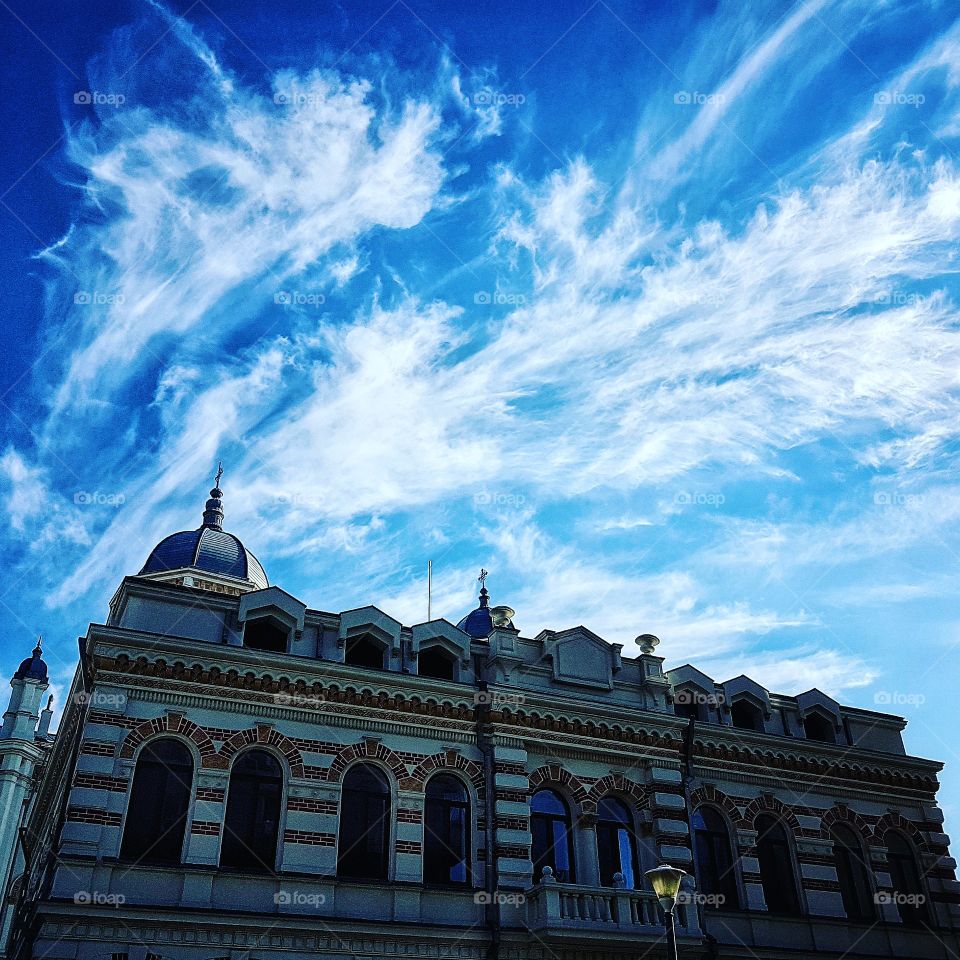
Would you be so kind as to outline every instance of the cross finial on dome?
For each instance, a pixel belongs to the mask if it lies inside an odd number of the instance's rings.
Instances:
[[[221,530],[224,516],[222,501],[222,492],[218,484],[223,474],[222,461],[219,461],[215,481],[215,485],[210,491],[210,498],[206,502],[202,526]]]
[[[489,595],[485,585],[485,581],[489,572],[482,568],[481,569],[478,580],[481,584],[481,589],[479,598],[481,607],[486,607],[488,604],[488,599]]]

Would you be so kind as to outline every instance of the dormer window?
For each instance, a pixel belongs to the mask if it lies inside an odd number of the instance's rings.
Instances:
[[[247,621],[244,628],[243,641],[244,646],[251,649],[274,652],[287,652],[290,628],[272,616],[261,616]]]
[[[809,740],[833,744],[837,742],[833,723],[821,713],[813,712],[805,715],[803,719],[803,725],[805,736]]]
[[[344,662],[351,665],[381,670],[385,668],[385,648],[368,635],[363,635],[347,639]]]
[[[764,726],[762,713],[759,707],[747,699],[742,698],[734,701],[731,707],[731,721],[733,726],[738,728],[763,732]]]
[[[456,680],[456,662],[453,656],[438,645],[434,645],[420,652],[418,659],[418,667],[417,671],[419,675],[444,680]]]

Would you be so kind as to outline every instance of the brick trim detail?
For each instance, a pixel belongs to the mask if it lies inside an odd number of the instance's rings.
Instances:
[[[147,740],[165,734],[178,734],[187,738],[195,743],[200,754],[202,768],[225,769],[226,765],[217,754],[216,746],[204,730],[181,714],[171,713],[153,719],[141,722],[128,732],[120,743],[118,754],[121,758],[131,759],[140,745]]]
[[[126,793],[128,789],[128,781],[124,778],[99,773],[83,772],[78,771],[75,775],[73,783],[74,787],[93,789],[101,789],[114,792]]]
[[[287,829],[284,833],[283,843],[310,845],[332,847],[336,845],[336,837],[334,833],[317,832],[294,829]]]
[[[477,762],[464,758],[458,751],[450,749],[427,757],[418,763],[410,775],[402,779],[400,785],[401,789],[423,791],[430,776],[437,770],[450,769],[460,771],[474,787],[481,799],[484,795],[484,780],[482,766]]]
[[[642,785],[628,779],[619,773],[611,773],[595,781],[589,789],[589,797],[596,805],[607,793],[616,792],[629,796],[638,808],[645,806],[648,800],[647,789]]]
[[[371,739],[368,739],[359,743],[343,747],[337,754],[330,766],[326,771],[326,778],[328,782],[340,782],[345,770],[355,759],[376,759],[387,765],[399,783],[407,778],[406,766],[400,757],[393,751],[381,743]]]
[[[890,812],[881,817],[876,823],[873,830],[873,841],[882,845],[885,833],[891,829],[899,830],[909,837],[919,850],[927,852],[928,844],[914,823],[906,819],[898,813]]]
[[[824,812],[821,816],[821,829],[819,834],[822,839],[831,839],[830,828],[836,824],[843,824],[853,829],[864,843],[869,843],[872,832],[871,828],[861,815],[844,805],[837,805]]]
[[[763,794],[748,803],[744,812],[743,819],[749,828],[753,828],[757,817],[763,813],[772,814],[782,821],[794,832],[795,836],[801,834],[801,828],[796,816],[792,810],[771,794]]]
[[[119,827],[122,819],[121,814],[88,807],[74,806],[67,809],[66,818],[68,822],[76,822]]]
[[[223,769],[227,768],[231,759],[245,746],[268,745],[275,747],[283,755],[290,765],[291,775],[301,779],[304,775],[304,763],[299,749],[288,737],[276,730],[269,724],[260,723],[253,728],[236,732],[221,745],[219,757]]]
[[[220,830],[220,824],[215,821],[206,821],[194,820],[191,825],[191,834],[213,836],[219,836]]]
[[[529,785],[531,794],[540,786],[549,786],[560,783],[566,787],[580,806],[582,814],[592,814],[596,812],[596,800],[591,797],[583,783],[575,776],[558,764],[548,764],[538,768],[529,775]]]

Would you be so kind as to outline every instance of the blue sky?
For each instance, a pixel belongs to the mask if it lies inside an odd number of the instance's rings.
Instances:
[[[224,459],[226,523],[259,556],[272,579],[313,606],[335,611],[373,602],[409,624],[426,618],[426,561],[434,560],[434,612],[455,620],[473,606],[481,564],[495,602],[512,605],[524,634],[582,623],[631,652],[637,634],[657,633],[668,667],[691,661],[720,681],[745,672],[779,693],[818,687],[847,703],[906,715],[909,752],[947,761],[942,800],[950,820],[960,816],[960,758],[954,735],[960,494],[956,475],[958,407],[957,242],[960,237],[960,25],[948,2],[665,3],[299,4],[105,2],[74,8],[15,1],[1,12],[6,119],[0,138],[5,336],[0,449],[0,557],[7,571],[0,607],[8,672],[43,632],[59,691],[75,666],[76,638],[165,533],[196,527],[218,458]]]

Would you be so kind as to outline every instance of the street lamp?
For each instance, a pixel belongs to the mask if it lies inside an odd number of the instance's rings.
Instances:
[[[678,868],[664,864],[645,872],[645,876],[649,879],[651,885],[665,913],[665,926],[669,960],[677,960],[677,950],[675,936],[674,910],[681,882],[686,872]]]

